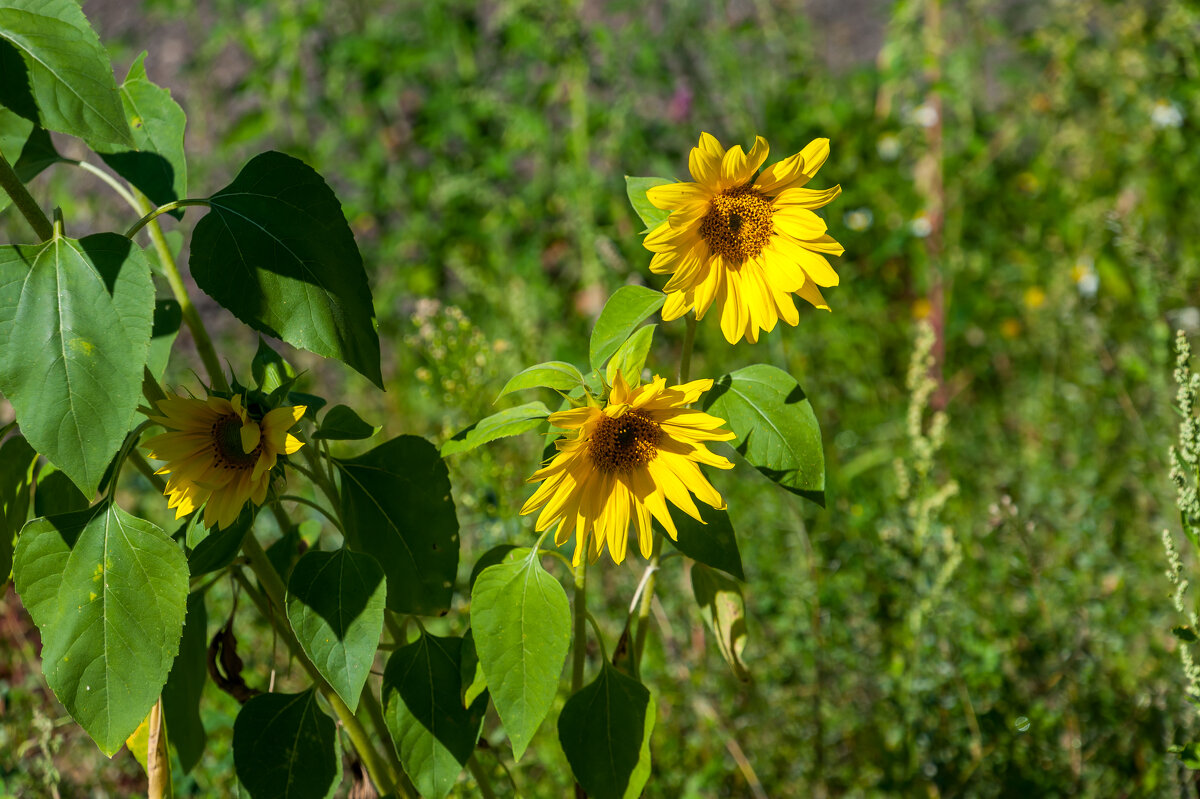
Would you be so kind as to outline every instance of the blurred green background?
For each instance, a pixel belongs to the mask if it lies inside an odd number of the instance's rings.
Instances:
[[[1181,2],[1075,0],[630,2],[370,2],[366,0],[88,0],[82,5],[113,56],[117,76],[145,48],[149,78],[169,87],[187,112],[190,194],[203,197],[226,184],[253,153],[275,148],[305,159],[329,180],[343,202],[372,279],[388,389],[383,395],[346,369],[289,353],[309,374],[307,390],[348,401],[390,435],[413,431],[439,442],[484,414],[508,374],[550,358],[585,363],[589,327],[609,293],[627,282],[658,286],[624,192],[624,174],[686,178],[687,151],[706,130],[728,145],[767,136],[774,161],[828,136],[833,153],[812,186],[843,185],[843,195],[825,211],[832,234],[846,246],[830,314],[802,308],[800,325],[730,348],[711,318],[701,324],[693,376],[712,376],[761,360],[787,368],[803,385],[823,426],[828,473],[826,510],[781,493],[750,469],[717,484],[726,493],[746,564],[751,684],[738,683],[705,633],[678,559],[661,577],[661,627],[644,674],[659,702],[648,796],[1192,796],[1196,780],[1166,748],[1191,736],[1196,711],[1185,701],[1160,533],[1177,519],[1165,456],[1178,422],[1171,379],[1174,329],[1200,330],[1200,147],[1200,9]],[[126,796],[139,786],[137,766],[125,752],[105,762],[43,689],[27,621],[8,603],[0,634],[17,656],[0,666],[0,781],[16,796]],[[541,446],[529,436],[453,459],[451,466],[463,535],[463,572],[492,543],[531,541],[532,523],[516,517]],[[900,479],[918,464],[908,429],[906,376],[918,318],[937,326],[945,443],[906,497],[931,498],[930,547],[917,547]],[[33,184],[38,199],[63,206],[72,236],[133,221],[93,178],[54,169]],[[525,761],[512,768],[524,796],[568,796],[569,774],[548,720]],[[638,559],[597,569],[593,602],[612,644],[641,571]],[[226,796],[234,792],[228,728],[211,730],[205,762],[175,786],[181,795]],[[201,295],[201,306],[234,369],[247,380],[256,339]],[[684,326],[662,324],[651,363],[672,374]],[[270,662],[270,633],[247,627],[247,661]],[[214,724],[230,724],[237,707],[213,689]],[[196,388],[183,341],[171,379]],[[1,218],[10,235],[27,235],[10,211]],[[452,613],[444,624],[460,633],[466,614]]]

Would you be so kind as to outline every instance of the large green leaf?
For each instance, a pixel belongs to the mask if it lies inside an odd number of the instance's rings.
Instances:
[[[715,637],[719,650],[739,680],[745,682],[751,679],[742,659],[747,636],[744,601],[739,583],[702,563],[695,563],[690,570],[693,593],[705,622]]]
[[[615,385],[616,376],[619,371],[627,386],[637,386],[641,381],[642,372],[650,350],[656,325],[650,324],[639,328],[623,343],[609,360],[605,371],[606,379],[609,385]]]
[[[471,450],[484,444],[500,438],[511,436],[533,429],[543,424],[551,411],[539,400],[501,411],[486,417],[456,434],[442,445],[441,451],[442,457]]]
[[[182,322],[182,310],[180,304],[175,299],[159,299],[155,301],[151,339],[146,365],[155,380],[161,381],[170,357],[171,351]]]
[[[203,525],[198,523],[199,515],[188,532],[204,536],[198,540],[189,538],[189,546],[193,547],[188,557],[188,564],[191,575],[196,576],[225,568],[236,558],[247,532],[251,530],[257,515],[258,507],[248,502],[242,509],[233,523],[227,528],[214,527],[206,531]]]
[[[160,694],[178,650],[184,619],[188,585],[187,566],[180,549],[162,530],[111,505],[101,505],[82,512],[36,519],[26,524],[17,544],[14,573],[16,587],[41,633],[43,670],[53,693],[109,757],[139,725]]]
[[[758,364],[721,376],[704,398],[704,410],[727,421],[736,438],[732,443],[736,450],[761,472],[784,488],[824,506],[825,470],[820,428],[810,403],[795,378],[774,366]]]
[[[231,184],[210,197],[211,210],[195,227],[191,244],[190,266],[197,285],[238,318],[255,329],[323,356],[341,360],[381,387],[380,351],[371,294],[362,260],[338,200],[321,176],[301,161],[278,152],[267,152],[252,158]]]
[[[416,436],[399,436],[356,458],[336,461],[342,478],[342,511],[349,547],[373,555],[383,567],[387,580],[387,607],[401,613],[435,614],[449,608],[459,557],[458,525],[447,469],[431,442]]]
[[[421,796],[439,799],[447,795],[475,749],[487,704],[486,692],[465,708],[462,701],[461,663],[463,640],[456,637],[441,637],[423,634],[418,640],[397,650],[389,659],[384,672],[382,690],[386,720],[397,754]]]
[[[21,436],[15,435],[4,441],[0,448],[0,592],[11,574],[14,545],[17,534],[25,523],[29,509],[32,465],[38,456]]]
[[[605,661],[597,678],[568,699],[559,716],[558,729],[560,742],[577,781],[592,799],[636,799],[641,793],[650,774],[649,741],[655,718],[655,707],[648,689],[639,682],[617,670]]]
[[[238,778],[252,799],[326,799],[334,794],[340,781],[341,764],[336,745],[337,732],[335,723],[318,706],[315,688],[298,694],[269,693],[253,697],[242,707],[234,724],[233,737],[234,763]]]
[[[25,75],[4,73],[4,83],[23,83],[26,79],[43,126],[48,129],[80,137],[95,149],[105,145],[136,146],[125,117],[106,52],[77,4],[71,0],[0,0],[0,39],[20,53],[25,67]],[[28,108],[12,108],[27,115]]]
[[[627,195],[635,211],[646,226],[642,233],[649,232],[666,220],[671,212],[657,208],[647,199],[647,192],[650,188],[674,182],[668,179],[653,177],[636,177],[626,176]]]
[[[146,53],[142,52],[133,63],[119,91],[125,115],[131,129],[135,147],[129,150],[105,150],[100,156],[110,167],[136,187],[157,206],[187,197],[187,172],[184,144],[186,116],[181,107],[172,99],[170,91],[149,81],[144,64]],[[182,216],[182,210],[173,212],[177,217]]]
[[[333,552],[311,551],[302,556],[293,569],[288,581],[286,605],[288,619],[306,655],[352,711],[356,711],[360,694],[369,674],[384,623],[386,586],[384,571],[372,556],[343,549]]]
[[[184,628],[178,652],[162,692],[163,709],[171,745],[176,751],[184,774],[188,773],[199,761],[203,753],[207,737],[200,713],[200,703],[207,676],[207,614],[203,592],[188,595]]]
[[[600,369],[631,335],[644,320],[661,308],[665,301],[665,296],[662,292],[640,286],[623,286],[614,293],[606,303],[592,331],[589,347],[589,362],[594,369]]]
[[[688,514],[680,512],[671,513],[678,532],[678,539],[670,539],[677,549],[697,561],[727,572],[742,581],[745,576],[736,537],[727,511],[715,509],[704,503],[697,503],[703,523],[697,521]]]
[[[101,233],[77,241],[59,236],[41,245],[0,247],[0,389],[13,405],[23,433],[33,447],[62,469],[89,498],[94,494],[104,472],[130,428],[141,396],[141,385],[152,329],[154,290],[148,264],[137,246],[118,234]]]
[[[509,554],[505,562],[485,568],[474,582],[470,614],[476,649],[494,704],[513,746],[514,757],[519,760],[552,705],[569,648],[571,633],[570,609],[564,588],[543,568],[535,551],[521,549]]]
[[[509,380],[497,396],[496,400],[516,391],[532,388],[546,387],[560,391],[570,391],[584,385],[584,377],[573,364],[560,361],[550,361],[531,366],[523,370]]]

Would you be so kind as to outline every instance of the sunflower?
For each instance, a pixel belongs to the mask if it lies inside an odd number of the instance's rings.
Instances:
[[[838,286],[839,279],[824,255],[841,255],[845,249],[826,233],[826,223],[814,212],[840,195],[840,185],[823,191],[802,188],[826,160],[829,152],[828,139],[815,139],[800,152],[770,166],[755,177],[768,155],[767,141],[759,136],[748,155],[739,144],[726,151],[712,135],[702,132],[698,146],[692,149],[688,166],[695,182],[672,183],[648,189],[647,198],[658,208],[672,213],[644,239],[645,248],[655,253],[649,266],[653,273],[673,275],[663,289],[667,296],[662,312],[664,321],[678,318],[693,310],[700,320],[715,302],[719,306],[722,332],[731,344],[746,338],[756,343],[760,330],[771,331],[779,318],[794,326],[800,319],[791,294],[797,294],[817,308],[830,310],[818,287]]]
[[[573,531],[576,539],[574,560],[577,565],[585,548],[592,562],[600,557],[606,544],[615,563],[625,558],[630,520],[636,523],[640,549],[644,557],[651,556],[651,520],[655,518],[674,539],[678,533],[667,507],[667,500],[697,520],[703,521],[688,491],[714,508],[725,509],[726,503],[696,465],[700,463],[731,470],[732,462],[707,450],[704,442],[734,439],[723,420],[687,407],[712,386],[713,380],[697,380],[669,388],[661,377],[637,388],[630,389],[618,372],[605,407],[588,406],[551,414],[550,424],[573,432],[557,440],[558,455],[529,478],[529,482],[543,482],[521,509],[522,516],[542,508],[535,527],[539,532],[558,522],[554,541],[561,546]]]
[[[167,462],[155,474],[170,474],[164,493],[169,499],[168,507],[175,508],[177,520],[206,504],[203,520],[205,527],[229,528],[248,499],[259,506],[265,501],[271,475],[280,454],[293,454],[304,444],[287,432],[303,415],[306,406],[286,406],[273,409],[261,415],[250,412],[239,394],[229,398],[211,396],[202,400],[169,394],[157,403],[158,414],[146,413],[149,419],[166,427],[168,431],[144,442],[150,458]]]

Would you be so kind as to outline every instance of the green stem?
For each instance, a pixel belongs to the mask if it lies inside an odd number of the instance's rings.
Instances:
[[[690,371],[691,359],[696,335],[697,323],[694,315],[689,315],[685,317],[686,326],[685,335],[681,355],[679,371],[679,383],[681,384],[689,381]]]
[[[286,494],[279,497],[279,501],[289,501],[304,505],[315,510],[324,516],[344,535],[340,520],[337,518],[327,509],[315,502],[306,498],[296,495]],[[291,465],[295,468],[295,464]]]
[[[573,628],[574,633],[573,648],[572,693],[578,692],[583,685],[586,657],[586,620],[587,616],[586,601],[586,582],[587,560],[586,554],[580,553],[579,562],[574,568],[574,594],[573,611],[574,615]]]
[[[496,799],[496,795],[492,787],[489,776],[486,771],[478,761],[474,753],[469,759],[467,765],[472,775],[476,781],[480,791],[480,796],[484,799]]]
[[[267,595],[259,609],[273,626],[293,657],[298,661],[330,704],[345,729],[352,743],[380,794],[385,795],[403,788],[397,785],[398,777],[393,771],[390,763],[381,758],[360,721],[349,709],[338,695],[321,676],[314,664],[307,658],[291,630],[275,610],[284,608],[286,590],[281,578],[252,532],[244,539],[242,548],[251,568]],[[249,595],[254,599],[257,592],[241,572],[234,570]]]
[[[77,167],[99,178],[105,183],[138,213],[143,213],[137,200],[129,190],[118,180],[107,172],[88,162],[68,159],[66,163]]]
[[[7,160],[0,153],[0,186],[9,196],[19,210],[29,223],[41,241],[49,241],[53,236],[53,227],[50,220],[28,191]]]
[[[204,365],[213,388],[219,391],[229,391],[220,362],[206,329],[188,294],[177,265],[155,216],[173,206],[187,204],[206,204],[206,201],[181,201],[154,209],[148,199],[139,193],[136,198],[138,208],[144,212],[150,211],[126,236],[131,239],[143,224],[149,223],[149,232],[173,295],[180,305],[182,317],[192,335],[198,353]]]
[[[208,199],[183,199],[170,202],[160,206],[154,207],[147,202],[144,208],[140,209],[144,215],[124,234],[126,238],[132,239],[144,227],[161,215],[188,206],[197,206],[212,207]]]

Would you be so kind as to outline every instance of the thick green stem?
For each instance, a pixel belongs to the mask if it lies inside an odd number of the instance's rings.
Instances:
[[[53,227],[50,220],[28,191],[7,160],[0,153],[0,186],[9,196],[18,209],[29,223],[41,241],[49,241],[53,236]]]
[[[211,203],[205,199],[183,199],[174,201],[155,207],[146,202],[143,208],[139,209],[144,215],[125,233],[125,237],[131,239],[144,227],[155,220],[161,215],[188,206],[198,206],[211,207]]]
[[[164,272],[173,295],[180,305],[183,320],[191,333],[198,353],[204,365],[212,387],[220,392],[229,390],[220,362],[206,329],[188,294],[177,265],[163,234],[161,227],[155,218],[157,214],[181,205],[208,204],[203,201],[180,201],[155,209],[147,198],[139,193],[136,198],[139,209],[147,215],[126,234],[129,239],[144,225],[148,223],[150,236],[163,267]]]
[[[574,568],[573,636],[572,693],[578,692],[583,685],[586,660],[586,648],[587,636],[586,621],[587,617],[586,600],[586,584],[587,556],[579,556],[579,563]]]
[[[345,729],[355,750],[362,760],[372,781],[382,796],[403,789],[390,763],[379,754],[362,724],[325,680],[303,651],[291,630],[276,610],[283,608],[286,590],[282,580],[252,532],[243,541],[242,550],[267,595],[267,606],[260,608],[292,655],[301,665],[328,701]],[[247,592],[253,598],[257,592],[252,590]],[[407,790],[400,795],[407,796]]]

